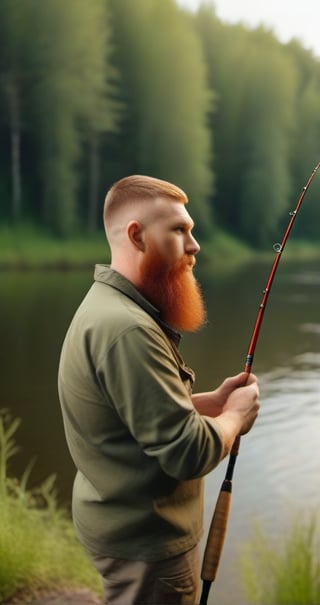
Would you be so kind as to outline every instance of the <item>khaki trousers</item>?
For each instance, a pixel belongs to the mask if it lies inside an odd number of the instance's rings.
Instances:
[[[133,561],[109,558],[96,559],[92,562],[102,576],[105,596],[103,602],[108,605],[198,605],[200,594],[200,563],[198,547],[195,547],[187,552],[165,560],[153,562]]]

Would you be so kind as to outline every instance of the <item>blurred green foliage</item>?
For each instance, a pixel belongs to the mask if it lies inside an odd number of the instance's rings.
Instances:
[[[181,9],[175,0],[52,0],[0,0],[0,225],[13,225],[29,221],[62,238],[81,232],[94,232],[101,224],[102,205],[106,191],[115,180],[132,173],[151,174],[174,182],[186,190],[191,202],[190,211],[203,242],[211,240],[222,229],[254,247],[263,247],[274,238],[279,239],[303,187],[320,156],[320,61],[296,41],[283,45],[272,32],[261,27],[251,30],[242,25],[229,25],[218,19],[213,2],[204,2],[196,13]],[[316,242],[320,217],[320,182],[315,178],[292,236]]]

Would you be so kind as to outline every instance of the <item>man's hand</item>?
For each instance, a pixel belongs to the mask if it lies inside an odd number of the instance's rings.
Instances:
[[[214,418],[223,435],[223,456],[229,453],[236,437],[247,433],[251,428],[257,417],[260,405],[259,400],[259,390],[257,378],[254,374],[248,374],[243,372],[235,376],[226,378],[220,386],[216,390],[209,392],[192,395],[192,400],[195,407],[200,414],[207,417]]]
[[[257,379],[255,375],[251,374],[248,375],[246,372],[242,372],[235,376],[226,378],[218,388],[212,391],[192,395],[192,400],[195,407],[200,414],[212,417],[217,417],[222,413],[229,397],[235,390],[246,385],[257,384]]]
[[[257,379],[255,375],[251,374],[248,375],[244,373],[247,378],[247,382],[244,382],[245,386],[235,387],[230,393],[223,408],[222,415],[229,416],[230,420],[233,417],[235,423],[239,424],[239,429],[238,434],[245,434],[250,430],[258,414],[260,405],[259,400],[259,391]],[[231,385],[227,380],[222,386],[226,383]]]

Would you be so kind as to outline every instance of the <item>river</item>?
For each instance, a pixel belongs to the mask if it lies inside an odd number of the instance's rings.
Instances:
[[[252,370],[259,376],[261,391],[261,412],[253,430],[243,437],[234,476],[232,504],[228,530],[217,579],[212,588],[209,602],[223,605],[246,604],[246,599],[240,585],[238,555],[244,543],[251,539],[253,522],[257,518],[268,534],[281,538],[293,515],[316,510],[319,506],[320,478],[320,454],[318,445],[320,438],[320,262],[289,262],[283,259],[278,268],[263,321]],[[52,473],[56,473],[60,500],[69,505],[74,470],[65,445],[56,385],[58,360],[63,338],[74,311],[92,281],[91,271],[60,271],[1,272],[1,345],[0,349],[1,379],[0,408],[9,408],[13,416],[21,418],[21,425],[16,436],[21,451],[10,463],[11,472],[20,475],[32,457],[36,459],[30,482],[38,483]],[[184,358],[196,371],[196,391],[213,389],[228,375],[236,374],[243,369],[248,345],[270,266],[262,262],[249,264],[233,273],[201,279],[208,308],[208,325],[197,334],[183,336],[181,348]],[[225,462],[206,479],[206,526],[210,520],[225,470]]]

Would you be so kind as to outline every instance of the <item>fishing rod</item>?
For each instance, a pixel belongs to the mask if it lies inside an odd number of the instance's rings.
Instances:
[[[215,508],[208,534],[204,555],[201,573],[201,577],[203,584],[200,605],[207,605],[208,596],[212,583],[216,577],[224,543],[227,527],[231,503],[233,473],[240,446],[240,435],[235,440],[230,453],[225,477],[222,484]],[[274,244],[273,248],[276,254],[263,294],[257,315],[246,358],[244,372],[250,374],[263,317],[273,280],[285,245],[305,195],[320,166],[320,161],[314,169],[302,191],[295,209],[290,213],[290,219],[281,243]]]

